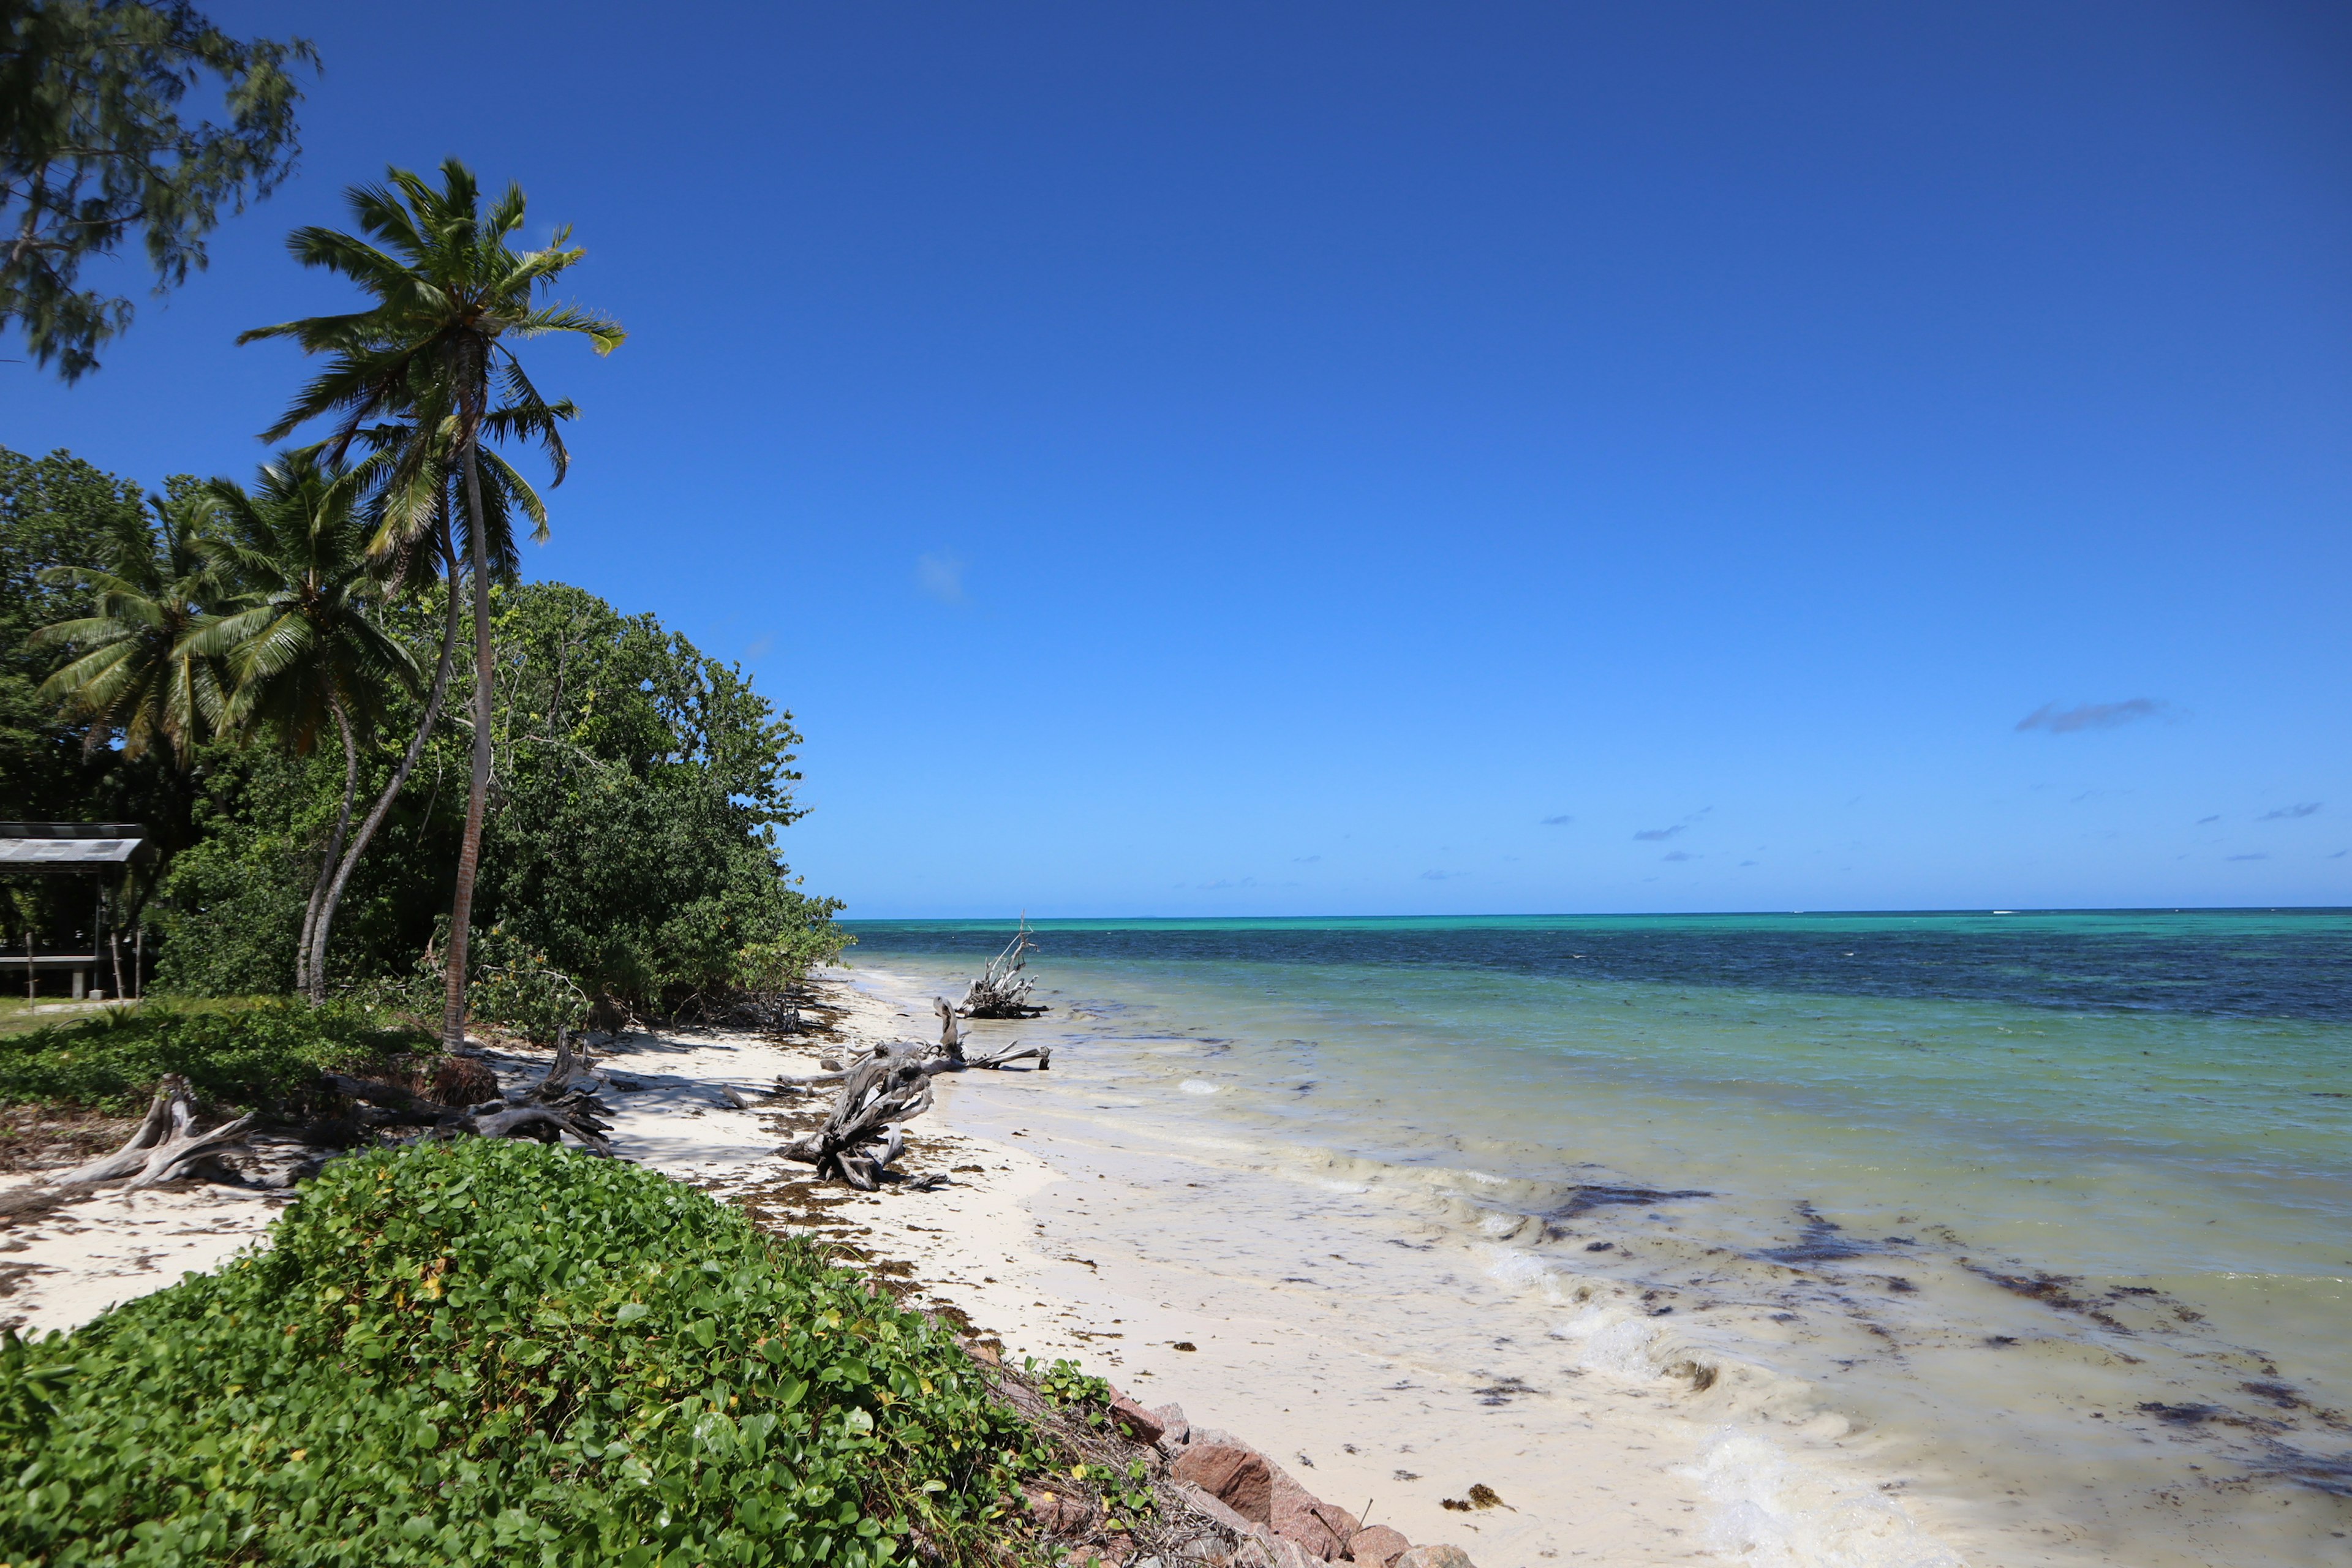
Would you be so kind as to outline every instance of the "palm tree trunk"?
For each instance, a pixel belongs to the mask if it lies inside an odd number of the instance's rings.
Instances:
[[[491,765],[493,670],[488,556],[476,454],[478,424],[470,416],[461,439],[463,471],[470,523],[470,551],[476,664],[475,716],[471,777],[467,815],[458,863],[447,954],[444,1026],[444,1049],[462,1048],[466,1018],[466,974],[470,918]]]
[[[324,965],[312,962],[313,943],[319,916],[348,833],[359,784],[359,761],[354,734],[345,706],[339,696],[330,696],[330,710],[340,732],[346,766],[346,782],[338,819],[325,852],[306,917],[301,948],[298,955],[298,983],[315,1005],[324,1003],[326,995]]]
[[[309,972],[321,986],[328,970],[326,959],[333,921],[349,880],[368,845],[395,803],[418,761],[441,710],[453,665],[459,624],[459,605],[455,556],[445,536],[442,552],[448,569],[447,608],[436,669],[421,721],[393,776],[343,855],[322,904],[314,934]]]

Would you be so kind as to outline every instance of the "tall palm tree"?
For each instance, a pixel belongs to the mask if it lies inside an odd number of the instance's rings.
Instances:
[[[438,190],[412,172],[392,168],[387,186],[353,187],[346,194],[361,236],[314,226],[296,230],[288,243],[298,260],[344,275],[373,299],[368,309],[342,315],[310,318],[248,331],[239,341],[283,336],[331,359],[265,438],[277,439],[315,417],[336,416],[338,457],[375,420],[402,417],[415,435],[401,490],[411,519],[424,516],[421,498],[438,495],[429,448],[446,426],[450,431],[449,465],[463,497],[474,616],[476,677],[472,776],[453,905],[444,1024],[446,1044],[462,1045],[465,1016],[465,958],[491,762],[493,674],[489,608],[490,544],[481,476],[484,437],[536,439],[547,449],[560,484],[567,458],[557,427],[571,407],[542,400],[514,352],[514,342],[552,333],[585,335],[601,355],[619,345],[625,334],[612,319],[571,306],[538,303],[539,296],[583,255],[560,228],[542,250],[517,250],[510,243],[525,224],[525,196],[516,184],[485,212],[472,171],[455,159],[443,163]],[[502,390],[506,408],[493,410],[493,382]]]
[[[215,563],[204,548],[218,505],[210,492],[197,491],[172,498],[150,497],[154,521],[123,519],[109,544],[110,568],[62,566],[48,570],[48,580],[79,586],[91,593],[91,615],[42,627],[29,639],[34,646],[63,646],[79,653],[48,678],[37,693],[42,700],[58,701],[67,716],[90,723],[89,743],[93,750],[119,734],[125,756],[135,760],[160,744],[184,772],[190,764],[195,746],[226,720],[226,687],[220,658],[196,647],[194,637],[222,589]]]
[[[359,785],[359,733],[372,729],[393,689],[416,686],[415,659],[377,618],[387,586],[381,561],[367,550],[373,525],[356,507],[361,489],[352,475],[329,468],[314,449],[283,454],[262,468],[253,493],[227,479],[211,482],[219,523],[205,546],[236,595],[237,605],[195,632],[191,647],[226,658],[236,683],[226,704],[229,722],[242,729],[260,725],[272,729],[299,754],[308,754],[331,723],[343,749],[345,782],[340,807],[309,901],[297,954],[297,986],[323,1002],[326,974],[314,939],[328,887],[343,851]]]

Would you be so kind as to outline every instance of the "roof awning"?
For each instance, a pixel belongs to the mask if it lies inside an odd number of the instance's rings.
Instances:
[[[119,871],[130,865],[148,863],[156,852],[141,824],[0,822],[0,874],[100,874]]]

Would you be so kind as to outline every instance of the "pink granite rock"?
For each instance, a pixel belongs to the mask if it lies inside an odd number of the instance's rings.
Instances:
[[[1344,1555],[1349,1542],[1360,1527],[1356,1517],[1344,1509],[1319,1500],[1277,1467],[1271,1467],[1272,1481],[1269,1523],[1276,1534],[1294,1542],[1319,1561],[1333,1561]]]
[[[1349,1542],[1348,1557],[1358,1563],[1372,1565],[1376,1568],[1390,1568],[1395,1559],[1409,1549],[1411,1543],[1402,1532],[1386,1526],[1373,1526],[1358,1531]]]
[[[1195,1485],[1255,1525],[1271,1525],[1274,1467],[1262,1454],[1227,1434],[1211,1429],[1197,1430],[1171,1469],[1175,1479]]]
[[[1391,1568],[1475,1568],[1471,1559],[1459,1548],[1451,1545],[1439,1544],[1414,1547],[1402,1553],[1394,1562]]]
[[[1131,1440],[1147,1445],[1158,1443],[1165,1428],[1159,1417],[1121,1394],[1112,1400],[1110,1413],[1111,1422]]]

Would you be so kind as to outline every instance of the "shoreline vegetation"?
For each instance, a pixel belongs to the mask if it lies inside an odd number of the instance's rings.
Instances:
[[[782,1161],[774,1141],[823,1110],[800,1094],[749,1098],[815,1049],[854,1053],[885,1043],[905,1017],[834,982],[805,997],[807,1029],[782,1041],[725,1030],[643,1032],[602,1041],[583,1076],[610,1107],[620,1159],[486,1137],[358,1152],[332,1160],[293,1197],[257,1181],[257,1157],[99,1205],[28,1205],[59,1159],[21,1155],[0,1209],[17,1257],[0,1310],[37,1337],[0,1341],[0,1447],[20,1483],[0,1521],[0,1553],[19,1563],[205,1561],[667,1563],[1124,1562],[1286,1568],[1334,1560],[1402,1568],[1463,1568],[1470,1558],[1318,1497],[1270,1455],[1165,1403],[1150,1410],[1066,1358],[1019,1357],[842,1206],[881,1207],[919,1233],[994,1185],[950,1129],[916,1133],[928,1182],[864,1194]],[[204,1271],[109,1307],[109,1245],[149,1221],[143,1204],[180,1223],[231,1215]],[[479,1058],[510,1089],[545,1072],[547,1053],[515,1038]],[[126,1026],[97,1018],[59,1034],[34,1056],[66,1055]],[[695,1124],[731,1114],[755,1142],[713,1142]],[[374,1046],[376,1068],[415,1037],[389,1030]],[[1011,1231],[1002,1212],[982,1231],[992,1247]],[[112,1083],[121,1048],[88,1081]]]

